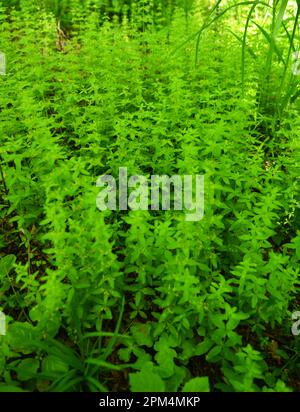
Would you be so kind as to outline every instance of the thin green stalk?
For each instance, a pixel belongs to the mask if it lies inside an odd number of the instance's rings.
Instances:
[[[242,44],[242,96],[244,96],[245,84],[245,58],[246,42],[248,29],[251,17],[255,9],[259,2],[259,0],[256,0],[252,6],[249,12],[247,17],[244,31],[243,35]]]
[[[280,98],[282,94],[285,80],[287,74],[287,70],[289,66],[289,62],[291,57],[292,51],[295,50],[294,45],[294,40],[296,35],[296,31],[297,31],[300,12],[300,5],[298,5],[295,20],[294,22],[292,34],[289,39],[289,48],[285,66],[281,80],[278,96]],[[294,77],[292,73],[291,72],[289,79],[289,81],[287,89],[288,90],[286,95],[284,98],[282,103],[283,103],[279,109],[279,113],[278,114],[280,118],[282,114],[282,113],[286,106],[289,98],[291,96],[293,89],[292,85],[293,83]]]

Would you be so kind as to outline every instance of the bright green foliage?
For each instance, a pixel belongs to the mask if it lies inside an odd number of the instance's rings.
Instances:
[[[0,309],[6,314],[7,334],[0,337],[0,391],[117,391],[286,391],[299,389],[299,339],[291,335],[291,312],[296,310],[299,291],[300,227],[299,141],[300,127],[298,98],[289,99],[270,111],[261,98],[262,75],[270,77],[270,84],[280,85],[282,73],[277,50],[261,28],[247,34],[247,45],[243,42],[244,24],[253,4],[232,8],[213,21],[216,11],[192,2],[157,3],[153,15],[153,2],[133,1],[129,10],[116,19],[97,8],[93,1],[70,0],[66,10],[53,1],[40,8],[32,1],[21,0],[18,8],[0,7],[0,50],[7,55],[7,75],[0,77],[1,200],[0,215]],[[97,177],[103,174],[117,176],[119,167],[128,167],[128,175],[205,174],[205,217],[200,222],[187,222],[181,211],[100,211],[96,209]],[[261,27],[274,38],[286,56],[288,52],[282,31],[283,11],[277,6],[274,30],[269,32],[269,21]],[[267,54],[272,53],[270,73],[261,72]],[[203,27],[195,66],[195,41]],[[59,12],[68,24],[58,25]],[[293,93],[299,93],[295,78]],[[281,90],[289,92],[290,83]]]

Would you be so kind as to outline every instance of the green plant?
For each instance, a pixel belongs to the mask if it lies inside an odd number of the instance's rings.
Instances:
[[[297,41],[285,42],[293,34],[294,16],[284,17],[285,1],[272,7],[256,2],[216,2],[210,11],[201,4],[162,2],[131,2],[130,14],[123,3],[115,1],[113,13],[122,13],[120,20],[89,2],[72,1],[64,8],[53,10],[54,2],[45,8],[25,0],[15,9],[0,6],[0,50],[7,54],[7,75],[0,77],[1,200],[0,211],[0,308],[6,316],[7,335],[0,337],[0,391],[151,391],[280,391],[297,390],[299,382],[299,343],[290,333],[291,311],[296,310],[299,291],[299,130],[299,100],[291,98],[288,105],[281,96],[272,108],[262,100],[261,80],[269,79],[263,95],[271,101],[273,85],[278,97],[284,67],[290,65],[291,44]],[[200,222],[187,222],[183,211],[100,211],[96,209],[97,177],[104,174],[118,175],[119,167],[128,167],[128,175],[205,175],[205,216]],[[296,83],[289,84],[289,72],[287,68],[280,96],[292,89],[296,96]],[[198,58],[195,66],[191,32],[199,41]],[[69,23],[71,27],[58,26],[58,19]],[[261,22],[267,9],[274,14]]]

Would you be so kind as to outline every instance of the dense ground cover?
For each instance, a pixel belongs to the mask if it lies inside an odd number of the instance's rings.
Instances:
[[[299,76],[292,75],[291,43],[297,6],[280,18],[280,4],[268,15],[259,7],[247,21],[253,4],[230,10],[219,18],[225,8],[209,13],[208,1],[192,9],[177,7],[168,14],[162,9],[153,10],[147,2],[135,2],[132,15],[106,16],[93,3],[74,0],[69,3],[64,22],[58,25],[56,8],[36,6],[34,1],[23,1],[14,10],[1,1],[0,50],[7,55],[7,75],[0,78],[1,199],[0,218],[0,308],[6,316],[6,336],[0,336],[0,390],[59,391],[151,391],[214,390],[229,391],[296,391],[300,390],[299,359],[300,338],[291,334],[291,313],[300,309],[299,295],[300,223],[299,146],[300,120],[297,96]],[[118,175],[119,167],[127,167],[130,175],[205,175],[205,216],[200,222],[187,222],[182,211],[100,211],[96,209],[97,177],[104,174]],[[299,33],[296,27],[293,47],[299,47]],[[250,26],[244,38],[245,20]]]

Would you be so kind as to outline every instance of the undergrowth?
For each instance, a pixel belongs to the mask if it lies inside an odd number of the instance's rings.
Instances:
[[[205,13],[197,10],[187,18],[184,8],[174,8],[171,23],[147,21],[147,12],[129,20],[124,14],[121,22],[99,17],[99,9],[82,7],[76,0],[68,12],[72,14],[72,31],[63,31],[51,9],[37,7],[33,2],[22,1],[18,9],[1,7],[0,48],[7,56],[7,75],[0,78],[1,199],[0,220],[0,309],[6,314],[7,334],[0,337],[0,390],[55,391],[291,391],[300,389],[299,337],[291,335],[291,313],[299,307],[300,212],[299,155],[299,101],[290,102],[281,114],[280,125],[274,128],[271,111],[263,110],[260,99],[262,65],[265,61],[264,46],[253,57],[251,50],[256,47],[256,38],[250,34],[250,52],[245,49],[243,57],[244,80],[241,75],[241,34],[239,16],[225,15],[203,32],[195,66],[195,42],[186,40],[204,23]],[[104,174],[118,175],[118,167],[127,167],[130,175],[205,174],[205,217],[199,222],[186,222],[181,211],[98,211],[95,202],[98,191],[95,184],[98,176]],[[274,69],[272,81],[278,84],[281,75]]]

